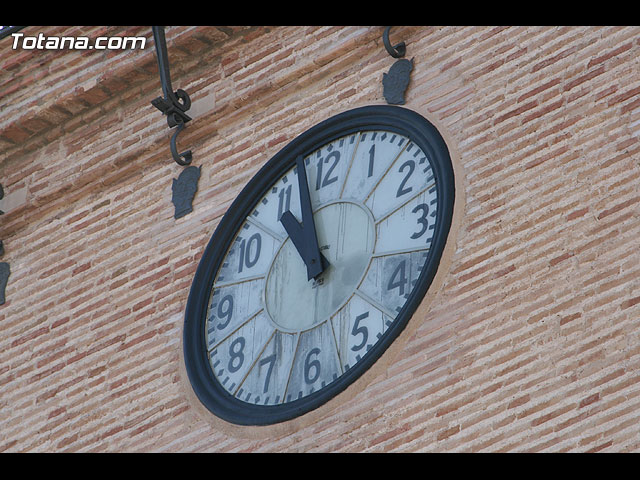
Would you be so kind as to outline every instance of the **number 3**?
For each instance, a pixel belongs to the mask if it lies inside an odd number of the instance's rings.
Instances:
[[[429,208],[427,204],[419,204],[412,210],[412,214],[418,212],[418,210],[422,210],[422,217],[418,218],[417,222],[422,225],[422,230],[411,235],[411,239],[416,239],[423,235],[428,228],[428,223],[427,216],[429,212]]]

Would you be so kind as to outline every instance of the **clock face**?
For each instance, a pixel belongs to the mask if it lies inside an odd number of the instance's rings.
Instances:
[[[196,394],[210,411],[230,422],[247,425],[262,425],[284,421],[314,409],[345,389],[377,360],[407,324],[433,279],[449,229],[453,204],[453,177],[448,150],[436,129],[424,117],[400,107],[376,106],[347,111],[308,130],[272,158],[240,194],[215,232],[198,267],[187,306],[184,340],[187,370]]]

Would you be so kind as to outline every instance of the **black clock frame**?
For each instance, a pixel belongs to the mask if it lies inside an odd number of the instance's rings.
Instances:
[[[423,299],[435,276],[451,226],[455,193],[453,168],[448,148],[436,127],[418,113],[403,107],[387,105],[373,105],[356,108],[336,115],[312,127],[297,137],[272,157],[246,185],[224,215],[205,249],[196,271],[186,305],[183,338],[183,347],[186,370],[195,394],[207,409],[220,418],[238,425],[269,425],[289,420],[314,410],[344,390],[375,363],[404,329]],[[277,180],[294,166],[298,155],[308,155],[326,143],[346,135],[367,129],[392,131],[406,136],[426,153],[434,172],[439,201],[434,232],[429,255],[412,292],[389,329],[359,362],[321,390],[293,401],[276,405],[263,405],[251,404],[238,399],[226,391],[214,376],[208,360],[205,329],[207,309],[214,279],[228,249],[245,219]]]

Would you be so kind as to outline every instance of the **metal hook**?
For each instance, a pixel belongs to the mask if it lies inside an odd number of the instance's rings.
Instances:
[[[403,58],[406,52],[406,47],[405,42],[401,42],[392,47],[389,38],[389,32],[392,26],[387,26],[384,31],[383,36],[383,42],[385,47],[387,51],[392,57],[397,58]]]
[[[181,132],[185,125],[183,120],[179,119],[177,123],[177,127],[174,133],[171,138],[170,142],[170,146],[173,158],[179,165],[184,166],[189,165],[192,160],[192,154],[191,150],[187,150],[179,154],[178,153],[176,145],[176,140],[179,133]]]

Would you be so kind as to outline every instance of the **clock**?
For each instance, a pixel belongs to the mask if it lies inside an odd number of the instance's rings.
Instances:
[[[293,419],[321,406],[353,383],[383,355],[409,322],[435,276],[450,228],[454,201],[454,178],[449,151],[437,129],[421,115],[403,107],[375,104],[342,112],[308,129],[273,156],[247,184],[225,213],[204,251],[193,280],[186,307],[183,341],[186,370],[195,394],[212,414],[238,425],[269,425]]]

